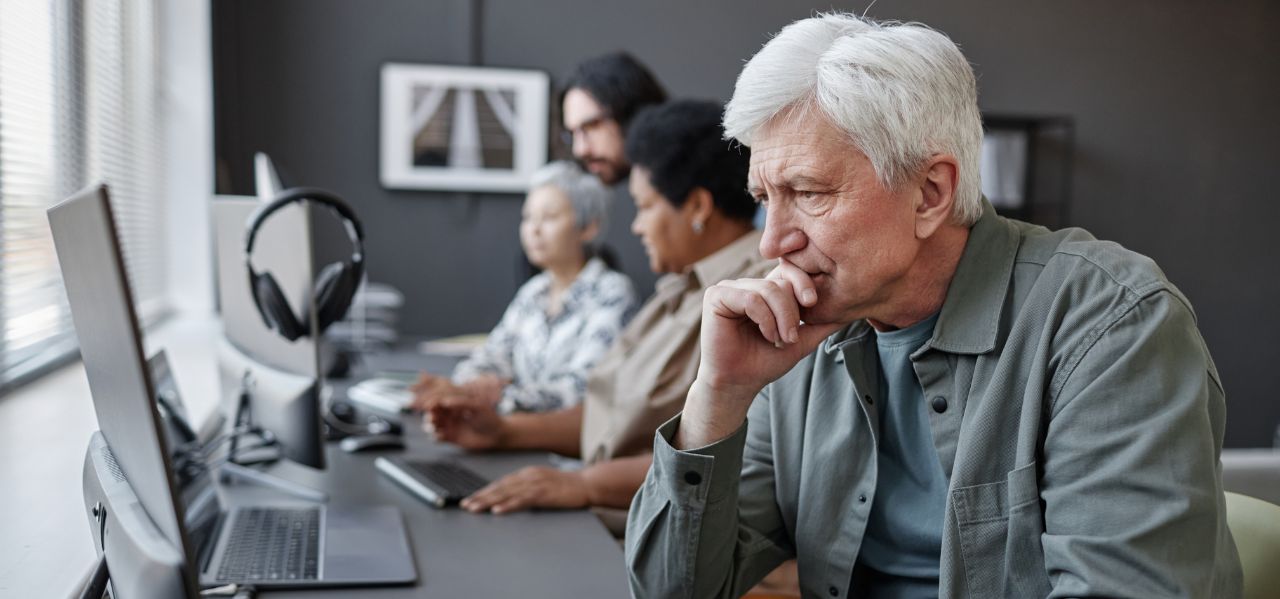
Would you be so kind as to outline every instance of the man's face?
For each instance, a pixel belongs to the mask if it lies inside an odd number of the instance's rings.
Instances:
[[[920,246],[915,234],[914,205],[909,190],[895,193],[881,186],[868,159],[837,129],[819,117],[797,119],[783,117],[767,125],[751,147],[749,190],[759,200],[764,200],[767,211],[766,228],[759,247],[763,257],[782,258],[811,275],[819,297],[814,307],[802,309],[801,318],[811,324],[849,322],[863,318],[874,318],[892,303],[901,280],[915,260]]]
[[[563,103],[564,128],[572,138],[572,153],[584,168],[610,186],[628,175],[630,165],[625,155],[623,131],[620,125],[593,97],[581,89],[573,88],[566,92]]]

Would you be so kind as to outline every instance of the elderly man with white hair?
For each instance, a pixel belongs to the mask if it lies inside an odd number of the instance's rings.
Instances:
[[[752,149],[748,188],[768,209],[760,253],[779,262],[767,278],[721,282],[704,295],[700,368],[682,414],[662,426],[655,439],[653,466],[629,513],[626,550],[636,597],[726,597],[739,596],[785,559],[796,558],[805,597],[1236,597],[1242,592],[1239,560],[1226,523],[1219,464],[1225,414],[1222,386],[1188,302],[1151,260],[1075,228],[1056,232],[997,216],[978,188],[981,124],[972,69],[951,39],[920,24],[881,23],[846,14],[826,14],[788,25],[745,65],[724,118],[726,134]]]

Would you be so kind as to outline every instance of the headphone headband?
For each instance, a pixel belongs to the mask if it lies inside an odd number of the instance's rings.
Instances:
[[[351,207],[337,195],[323,189],[311,187],[296,187],[280,191],[270,202],[258,208],[248,219],[245,250],[246,256],[251,254],[257,233],[264,221],[274,212],[293,202],[310,201],[325,205],[336,212],[351,227],[347,227],[349,235],[353,235],[352,242],[355,248],[353,255],[353,263],[363,262],[363,241],[364,237],[362,224]]]

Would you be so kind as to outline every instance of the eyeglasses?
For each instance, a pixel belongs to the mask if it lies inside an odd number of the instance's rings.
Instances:
[[[574,140],[578,135],[587,136],[593,136],[612,118],[606,115],[602,114],[585,121],[575,128],[565,130],[561,132],[561,141],[568,147],[572,148]]]

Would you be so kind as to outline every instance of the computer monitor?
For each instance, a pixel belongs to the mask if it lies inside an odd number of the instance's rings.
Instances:
[[[185,513],[183,504],[173,491],[176,485],[171,455],[156,405],[154,389],[144,360],[137,318],[105,186],[96,185],[47,210],[57,254],[101,434],[110,447],[119,471],[128,482],[140,505],[167,543],[189,564],[193,559],[183,523]],[[194,597],[195,577],[184,574],[181,579],[189,595]]]
[[[268,155],[262,152],[257,152],[254,157],[255,191],[258,198],[264,202],[269,202],[278,192],[287,189],[273,162]]]
[[[242,505],[223,508],[210,475],[218,466],[207,444],[194,449],[169,438],[161,414],[180,415],[183,411],[176,383],[168,378],[163,357],[144,362],[140,331],[105,185],[86,189],[47,212],[100,428],[86,452],[84,494],[93,537],[120,599],[195,598],[197,585],[212,586],[234,582],[274,587],[409,584],[417,577],[400,512],[388,506],[294,506]],[[176,463],[192,460],[198,467],[180,482]],[[161,398],[158,389],[167,389],[170,396]],[[175,437],[189,437],[189,431],[178,431]]]
[[[212,209],[216,263],[218,307],[225,332],[217,350],[224,409],[233,418],[247,375],[250,407],[255,424],[272,432],[280,443],[284,457],[316,469],[325,467],[322,422],[322,342],[309,336],[289,342],[267,326],[252,299],[245,260],[246,227],[251,215],[262,205],[258,198],[241,196],[215,196]],[[307,304],[312,301],[311,288],[314,276],[310,205],[298,204],[284,207],[262,226],[255,242],[254,263],[260,272],[270,271],[294,309],[307,306],[306,313],[315,314]]]

